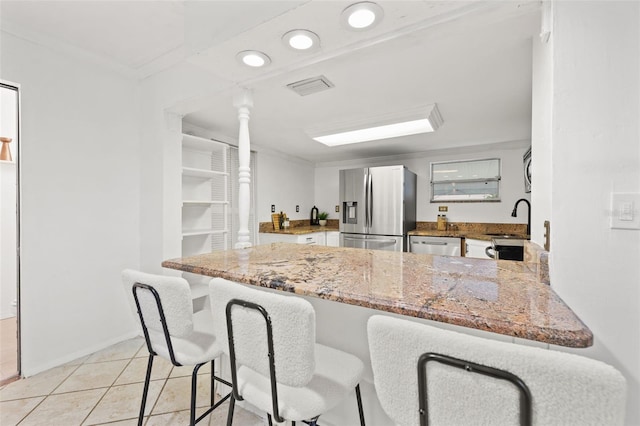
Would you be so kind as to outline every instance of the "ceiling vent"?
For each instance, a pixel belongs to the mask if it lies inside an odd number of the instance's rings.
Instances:
[[[329,81],[326,77],[321,75],[321,76],[314,77],[296,82],[288,84],[287,83],[287,87],[291,89],[300,95],[304,96],[326,90],[334,87],[334,84]]]

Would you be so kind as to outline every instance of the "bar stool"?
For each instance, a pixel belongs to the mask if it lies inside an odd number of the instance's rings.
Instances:
[[[298,297],[252,288],[216,277],[210,283],[210,296],[215,334],[227,337],[229,346],[225,349],[230,358],[233,389],[228,415],[227,426],[232,424],[235,401],[246,401],[266,413],[271,426],[273,417],[277,422],[290,421],[303,421],[314,426],[319,416],[335,407],[355,389],[360,425],[365,426],[359,384],[364,368],[362,361],[353,355],[316,343],[315,311],[309,302]],[[226,316],[226,328],[221,327],[221,322]]]
[[[577,355],[477,337],[387,316],[375,315],[368,320],[368,338],[376,391],[384,411],[399,425],[467,425],[471,424],[522,425],[622,425],[624,421],[626,390],[625,379],[616,369],[599,361]]]
[[[230,383],[215,376],[215,359],[222,355],[222,344],[211,331],[212,320],[209,310],[200,311],[194,314],[189,284],[184,278],[155,275],[128,269],[122,272],[123,281],[126,286],[131,288],[145,339],[149,355],[143,393],[138,421],[138,425],[142,426],[154,357],[157,355],[169,360],[174,366],[193,365],[190,408],[190,425],[194,425],[208,415],[230,397],[230,393],[214,404],[214,382],[218,381],[231,387]],[[199,417],[195,418],[196,405],[197,377],[198,370],[207,362],[211,362],[211,407]]]

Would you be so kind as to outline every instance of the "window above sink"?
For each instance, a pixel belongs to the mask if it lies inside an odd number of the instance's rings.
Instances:
[[[473,160],[441,162],[433,162],[430,167],[431,189],[431,202],[491,202],[500,201],[500,158],[495,158]]]

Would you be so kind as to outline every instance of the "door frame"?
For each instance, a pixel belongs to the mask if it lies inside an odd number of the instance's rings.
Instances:
[[[21,124],[21,88],[20,84],[2,79],[0,79],[0,87],[16,91],[17,112],[16,135],[17,140],[16,149],[17,154],[15,159],[16,175],[16,299],[17,303],[16,310],[17,332],[17,352],[16,356],[17,376],[21,378],[21,311],[20,294],[21,272],[21,264],[20,260],[21,252],[21,169],[22,147]]]

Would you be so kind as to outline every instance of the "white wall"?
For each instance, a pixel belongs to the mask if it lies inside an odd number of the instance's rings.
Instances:
[[[3,32],[1,42],[2,78],[22,85],[21,188],[22,199],[21,316],[22,346],[22,373],[28,376],[122,340],[131,334],[133,325],[119,274],[123,268],[139,266],[139,179],[140,153],[138,147],[138,96],[136,83],[90,63],[61,54]]]
[[[533,44],[532,100],[532,190],[531,194],[532,210],[532,225],[531,240],[544,247],[545,235],[544,221],[551,221],[552,209],[551,201],[552,187],[552,161],[551,134],[553,79],[553,38],[550,38],[546,44],[538,37],[534,37]],[[551,223],[551,232],[553,232],[553,223]]]
[[[297,220],[310,219],[310,211],[314,204],[314,165],[309,162],[258,148],[257,157],[257,214],[258,222],[271,222],[271,204],[275,205],[276,212],[284,211],[290,219]],[[299,205],[300,212],[295,211],[295,206]]]
[[[640,230],[613,230],[609,228],[611,192],[640,192],[640,2],[602,2],[554,2],[553,64],[553,121],[551,153],[553,160],[551,201],[553,206],[552,216],[551,285],[594,333],[594,347],[575,352],[602,360],[619,369],[628,381],[627,425],[640,425],[640,296]]]
[[[515,201],[521,198],[529,199],[530,194],[524,193],[523,154],[529,146],[528,142],[518,141],[516,142],[475,147],[418,153],[408,156],[369,159],[317,165],[315,172],[316,202],[319,208],[329,210],[331,218],[339,218],[334,206],[339,204],[339,170],[358,167],[402,164],[417,175],[417,221],[436,221],[439,206],[444,205],[448,206],[447,218],[450,222],[527,223],[527,206],[520,204],[517,218],[510,217]],[[430,162],[477,159],[483,158],[501,158],[502,177],[501,186],[501,202],[479,203],[430,203]]]

